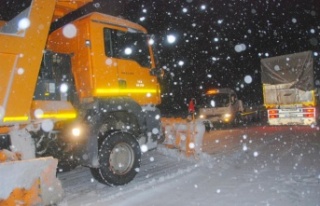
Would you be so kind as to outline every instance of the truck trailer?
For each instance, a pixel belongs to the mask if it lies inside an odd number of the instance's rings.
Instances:
[[[0,150],[13,152],[23,161],[49,156],[57,158],[60,162],[69,161],[73,164],[86,166],[90,168],[93,176],[100,182],[110,185],[121,185],[129,183],[135,176],[139,170],[142,151],[152,150],[157,147],[158,139],[162,139],[160,110],[155,106],[161,103],[159,79],[161,71],[156,68],[150,37],[142,26],[123,19],[96,12],[90,13],[70,22],[50,33],[51,23],[93,0],[32,0],[30,4],[16,16],[10,20],[0,23],[0,139]]]
[[[318,102],[318,94],[314,84],[314,61],[312,51],[303,52],[261,59],[261,78],[263,90],[263,97],[264,105],[267,110],[268,121],[269,125],[313,125],[317,124],[319,111]]]

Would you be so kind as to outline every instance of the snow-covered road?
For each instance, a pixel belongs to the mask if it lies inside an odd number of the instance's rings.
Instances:
[[[144,154],[140,171],[137,176],[130,184],[119,187],[109,187],[96,182],[91,176],[89,169],[80,167],[72,171],[59,174],[59,178],[62,182],[65,193],[65,197],[59,205],[63,206],[70,205],[175,205],[251,205],[277,205],[281,206],[304,205],[320,205],[320,132],[318,127],[282,126],[277,127],[265,126],[252,126],[233,129],[217,130],[205,134],[203,152],[198,158],[187,158],[177,151],[161,146],[156,150]]]

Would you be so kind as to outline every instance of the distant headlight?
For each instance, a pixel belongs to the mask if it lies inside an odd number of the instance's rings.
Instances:
[[[231,116],[232,115],[228,113],[224,115],[224,118],[230,118]]]
[[[223,121],[226,122],[230,122],[231,116],[231,114],[227,113],[223,115]]]
[[[205,115],[200,115],[199,118],[204,119],[205,119]]]

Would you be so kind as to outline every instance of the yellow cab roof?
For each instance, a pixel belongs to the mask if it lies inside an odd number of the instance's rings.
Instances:
[[[94,1],[92,0],[57,0],[52,20],[54,21],[74,11],[88,3]]]

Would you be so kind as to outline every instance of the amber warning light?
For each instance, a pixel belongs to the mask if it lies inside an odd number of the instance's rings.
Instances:
[[[219,90],[217,89],[213,89],[208,91],[207,92],[206,94],[210,95],[211,94],[215,94],[219,93]]]

